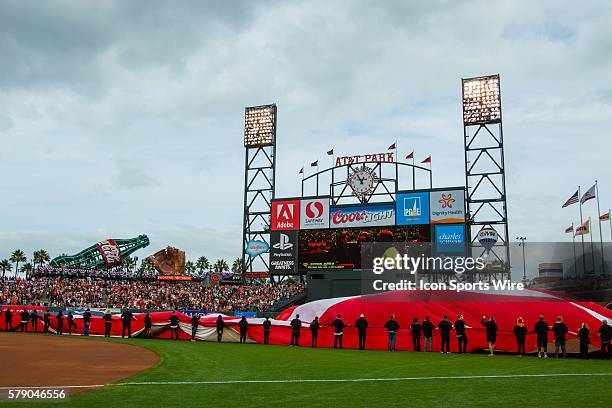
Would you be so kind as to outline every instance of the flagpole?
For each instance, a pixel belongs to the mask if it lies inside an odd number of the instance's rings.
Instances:
[[[601,215],[600,206],[598,187],[598,182],[599,181],[595,180],[596,193],[597,205],[598,216],[599,226],[600,239],[601,259],[602,274],[606,274],[605,269],[605,262],[603,244],[602,225],[600,215]]]
[[[593,270],[593,274],[595,274],[595,261],[593,245],[592,228],[592,226],[590,222],[591,220],[590,216],[589,218],[589,226],[591,249],[592,260]]]
[[[586,268],[585,251],[584,238],[584,234],[581,234],[582,254],[583,274],[586,275]],[[582,187],[578,186],[579,209],[581,227],[582,227],[584,223],[583,219],[582,208],[581,192],[581,188]]]
[[[610,226],[611,240],[612,242],[612,215],[611,210],[610,208],[608,213],[609,213],[608,219]]]
[[[576,251],[575,240],[574,225],[572,221],[572,234],[573,246],[574,264],[574,274],[576,278],[577,276],[577,264]]]
[[[415,169],[415,165],[414,150],[412,153],[412,168],[413,186],[413,190],[417,189],[416,188],[416,182],[415,177],[416,179]]]

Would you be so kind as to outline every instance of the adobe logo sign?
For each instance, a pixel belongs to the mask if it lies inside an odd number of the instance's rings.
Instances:
[[[276,201],[272,202],[271,230],[299,230],[300,213],[300,204],[299,200],[288,200],[286,201]]]
[[[301,211],[300,212],[300,223],[301,229],[312,229],[329,228],[329,199],[305,199],[300,202]]]

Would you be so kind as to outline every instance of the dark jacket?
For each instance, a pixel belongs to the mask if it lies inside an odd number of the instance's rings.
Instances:
[[[524,338],[528,331],[527,327],[524,325],[522,325],[516,324],[513,329],[513,331],[517,339],[521,339]]]
[[[295,334],[299,334],[301,329],[301,320],[298,318],[294,318],[291,322],[290,324],[292,328],[292,332]]]
[[[454,326],[456,333],[457,336],[464,336],[466,333],[466,325],[464,320],[462,319],[461,319],[454,322]]]
[[[145,327],[151,327],[152,323],[152,320],[149,314],[146,314],[144,318],[144,323]]]
[[[552,327],[552,331],[554,332],[556,342],[564,342],[566,339],[566,333],[568,332],[568,328],[566,324],[562,322],[555,322]]]
[[[171,326],[178,326],[178,322],[179,320],[177,315],[170,315],[169,321]]]
[[[439,322],[438,327],[440,329],[441,335],[450,335],[450,333],[452,329],[452,325],[449,320],[444,319],[443,320]]]
[[[318,320],[311,322],[310,326],[310,330],[313,335],[318,335],[319,327],[320,329],[320,324]]]
[[[216,327],[217,331],[222,331],[224,327],[224,321],[221,319],[217,319],[216,323]]]
[[[191,324],[192,328],[196,328],[198,325],[198,323],[200,319],[199,315],[197,318],[195,315],[191,317]]]
[[[5,321],[12,321],[12,315],[13,315],[11,311],[10,310],[6,310],[5,313]]]
[[[334,332],[337,333],[343,333],[343,328],[348,326],[344,324],[344,322],[339,318],[338,318],[333,321],[332,325],[334,328]]]
[[[413,337],[420,337],[422,326],[417,322],[413,323],[412,324],[410,327],[411,332]]]
[[[86,323],[90,323],[91,319],[91,312],[89,311],[85,311],[83,314],[83,322]]]
[[[33,323],[36,323],[38,321],[39,317],[36,311],[34,310],[33,310],[30,315],[30,318]]]
[[[496,338],[497,330],[498,329],[497,324],[493,321],[487,321],[485,319],[481,320],[481,325],[485,326],[486,330],[487,339],[494,339]]]
[[[589,333],[589,329],[587,328],[580,328],[577,334],[579,338],[581,344],[590,344]]]
[[[384,326],[388,331],[389,332],[397,332],[397,331],[400,327],[399,323],[395,320],[393,319],[391,319],[387,321]]]
[[[541,338],[546,337],[547,337],[549,329],[548,323],[543,320],[541,320],[536,323],[534,327],[534,331],[536,332],[537,337]]]
[[[112,322],[112,316],[109,312],[109,314],[105,313],[103,316],[103,320],[105,321],[105,324],[111,324]]]
[[[240,333],[242,334],[246,334],[248,329],[248,323],[246,319],[241,319],[238,324],[239,325]]]
[[[431,338],[433,334],[434,326],[429,320],[425,320],[422,324],[422,328],[424,337],[429,338]]]
[[[121,318],[124,326],[125,325],[126,326],[131,325],[132,315],[132,314],[128,309],[121,314]]]
[[[358,331],[358,333],[362,334],[365,333],[368,326],[368,322],[367,321],[364,317],[359,317],[355,323],[355,327],[357,327]]]
[[[266,332],[270,332],[271,326],[271,321],[269,320],[264,320],[263,325],[263,331]]]
[[[25,310],[20,313],[21,317],[21,321],[29,321],[30,319],[30,313],[27,311]]]
[[[602,342],[610,342],[612,339],[612,326],[605,324],[607,325],[603,325],[599,328],[598,333],[600,336]]]

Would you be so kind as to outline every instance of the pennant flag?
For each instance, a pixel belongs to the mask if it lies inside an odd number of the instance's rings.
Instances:
[[[572,233],[574,230],[573,225],[565,229],[565,233]]]
[[[299,174],[303,174],[304,172],[304,167],[302,167],[299,172]]]
[[[431,164],[432,160],[430,155],[429,157],[428,157],[421,162],[423,164]]]
[[[414,159],[414,151],[410,153],[406,156],[406,159]]]
[[[327,155],[333,155],[334,153],[334,149],[332,148],[331,150],[327,151]]]
[[[607,211],[609,212],[600,215],[599,218],[600,221],[610,221],[610,211]]]
[[[586,221],[576,229],[575,234],[576,236],[580,235],[584,235],[589,233],[590,231],[590,219]]]
[[[596,197],[595,193],[596,185],[594,185],[586,191],[580,200],[581,204],[585,203],[587,201]]]
[[[316,161],[311,163],[311,167],[317,167],[318,165],[318,160]]]
[[[395,150],[396,148],[396,143],[394,142],[393,144],[389,146],[388,150]]]
[[[570,205],[577,203],[579,198],[578,191],[578,189],[562,206],[562,208],[564,208]]]

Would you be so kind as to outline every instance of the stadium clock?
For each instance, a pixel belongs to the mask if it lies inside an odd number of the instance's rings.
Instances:
[[[355,170],[350,176],[348,180],[348,183],[356,196],[362,197],[372,192],[374,188],[376,177],[372,169],[367,167],[363,167]]]

